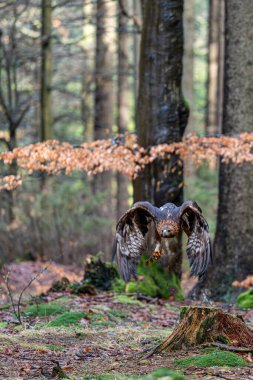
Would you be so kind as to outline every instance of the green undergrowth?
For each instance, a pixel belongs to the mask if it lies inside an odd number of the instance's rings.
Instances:
[[[49,322],[47,326],[50,327],[62,327],[69,326],[74,324],[78,324],[79,321],[83,318],[87,317],[87,313],[81,312],[67,312],[55,318]]]
[[[137,375],[123,374],[100,374],[102,375],[92,376],[86,376],[82,379],[96,380],[122,380],[133,379],[137,379],[141,378]]]
[[[158,287],[153,279],[149,276],[145,276],[143,280],[138,282],[134,281],[129,282],[126,287],[126,293],[129,294],[135,293],[139,293],[152,297],[157,297],[159,291]]]
[[[237,298],[236,302],[239,307],[245,309],[249,308],[253,308],[253,288],[250,289],[240,294]]]
[[[58,314],[62,314],[68,311],[68,309],[64,306],[57,302],[49,302],[51,303],[46,303],[36,304],[30,305],[25,308],[24,313],[26,316],[39,317],[47,317]]]
[[[105,314],[110,317],[124,319],[128,317],[130,312],[126,310],[124,310],[112,309],[105,305],[95,305],[92,309],[93,312],[96,313],[104,315]],[[116,297],[117,299],[117,296]]]
[[[5,303],[7,304],[0,305],[0,310],[4,310],[10,308],[11,306],[11,304],[9,303]]]
[[[119,318],[126,317],[126,314],[119,312],[116,310],[113,311],[109,309],[101,312],[102,313],[91,311],[93,312],[67,312],[55,318],[46,325],[49,327],[67,327],[72,325],[79,326],[79,321],[83,318],[88,319],[90,327],[101,327],[114,326],[119,320]]]
[[[124,294],[119,294],[121,295],[115,295],[113,299],[120,303],[130,304],[134,305],[143,306],[144,308],[145,304],[144,303],[134,298],[130,297],[129,296]]]
[[[184,380],[184,376],[183,375],[171,370],[172,369],[166,368],[161,368],[156,370],[150,374],[144,377],[145,380],[156,380],[160,379],[173,380]]]
[[[49,350],[55,352],[61,352],[65,349],[63,347],[58,345],[52,344],[46,344],[45,347]]]
[[[167,299],[172,295],[177,300],[183,300],[184,298],[183,292],[181,287],[180,280],[174,273],[170,273],[166,272],[159,261],[152,263],[147,261],[147,257],[145,254],[141,259],[140,264],[138,268],[138,275],[144,276],[144,280],[139,282],[137,286],[142,288],[142,292],[139,288],[139,291],[144,293],[153,297],[159,297]],[[143,285],[141,284],[143,281]]]
[[[116,293],[121,293],[125,292],[126,284],[121,278],[116,278],[112,284],[112,291]]]
[[[122,279],[116,278],[113,283],[112,288],[113,292],[124,292],[127,294],[140,293],[152,297],[159,297],[167,299],[172,295],[177,300],[184,300],[184,297],[179,278],[173,273],[166,272],[159,261],[152,263],[149,261],[147,255],[143,255],[138,266],[138,275],[144,277],[137,282],[135,281],[131,281],[126,285]]]
[[[240,367],[248,365],[246,361],[240,356],[234,353],[227,351],[214,350],[206,355],[198,355],[176,360],[173,362],[176,364],[183,367],[192,367],[190,366],[199,367],[225,366],[232,367]]]
[[[183,375],[172,370],[168,368],[160,368],[147,375],[141,375],[119,374],[103,374],[92,377],[88,376],[84,377],[84,379],[105,380],[123,380],[134,379],[153,380],[157,380],[161,379],[166,380],[183,380],[185,379]]]

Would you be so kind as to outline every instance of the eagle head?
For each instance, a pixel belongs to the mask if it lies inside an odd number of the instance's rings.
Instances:
[[[161,238],[170,238],[174,237],[179,233],[180,227],[178,223],[177,223],[173,220],[161,220],[157,225],[157,231]]]

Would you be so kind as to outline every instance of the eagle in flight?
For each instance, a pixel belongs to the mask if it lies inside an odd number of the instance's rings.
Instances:
[[[159,208],[146,201],[138,202],[133,205],[119,220],[116,227],[116,233],[113,250],[113,257],[116,257],[121,276],[127,283],[133,275],[137,280],[137,266],[141,255],[148,250],[147,246],[148,236],[151,234],[156,243],[152,257],[156,259],[160,258],[164,253],[164,245],[168,255],[169,253],[169,239],[175,237],[182,229],[188,237],[187,248],[187,255],[190,265],[192,275],[202,277],[212,259],[212,251],[208,224],[202,214],[202,211],[196,202],[188,200],[178,207],[172,203],[167,203]]]

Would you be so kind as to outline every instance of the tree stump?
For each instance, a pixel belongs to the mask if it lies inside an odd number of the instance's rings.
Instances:
[[[182,307],[180,315],[181,319],[180,322],[171,335],[164,341],[152,350],[153,351],[147,355],[150,356],[155,353],[168,352],[194,347],[208,343],[216,345],[224,348],[231,346],[239,351],[242,347],[249,351],[253,350],[253,330],[248,327],[240,316],[226,313],[219,308],[207,307]]]

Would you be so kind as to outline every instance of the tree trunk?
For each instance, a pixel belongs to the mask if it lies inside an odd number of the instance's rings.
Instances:
[[[135,27],[133,31],[133,54],[134,78],[133,82],[134,102],[134,115],[136,115],[137,111],[138,96],[139,80],[139,69],[140,49],[140,45],[141,39],[140,34],[136,27]],[[137,18],[142,19],[142,3],[138,0],[133,0],[133,13]]]
[[[187,0],[184,4],[183,20],[184,30],[187,33],[184,33],[184,44],[183,67],[183,80],[182,78],[183,93],[187,103],[191,111],[188,119],[187,128],[187,132],[193,132],[194,128],[194,120],[193,111],[194,107],[193,92],[193,54],[194,32],[194,0]]]
[[[222,81],[221,74],[219,68],[223,66],[222,62],[223,58],[222,50],[224,34],[222,33],[223,29],[224,15],[222,11],[223,1],[217,0],[209,0],[209,33],[208,66],[207,101],[206,124],[206,135],[210,136],[215,135],[221,130],[221,122],[220,113],[221,109],[220,104],[222,104],[222,92],[223,88],[219,85]]]
[[[128,132],[129,116],[129,85],[128,81],[129,69],[129,59],[128,54],[129,48],[128,25],[128,18],[124,15],[123,11],[119,5],[118,13],[119,11],[118,18],[118,93],[117,100],[118,116],[117,120],[118,128],[118,133],[122,134]],[[116,173],[117,185],[117,194],[116,198],[117,203],[116,210],[116,214],[117,220],[121,217],[128,207],[128,203],[129,195],[128,190],[129,180],[125,176],[120,173]],[[124,9],[128,10],[128,0],[121,0]]]
[[[164,0],[145,2],[141,45],[139,91],[137,118],[137,129],[139,144],[146,148],[155,145],[163,143],[172,143],[181,140],[187,123],[188,111],[184,103],[181,89],[183,46],[183,0],[165,2]],[[183,165],[179,157],[173,155],[170,159],[163,161],[158,159],[152,164],[148,166],[134,182],[134,201],[147,200],[159,207],[169,201],[179,205],[183,202]],[[170,265],[170,270],[180,275],[181,271],[182,252],[181,245],[181,235],[171,249],[178,259],[174,260],[174,265]]]
[[[113,27],[113,18],[114,4],[105,0],[97,0],[97,19],[96,42],[96,72],[95,105],[94,136],[95,139],[103,139],[111,137],[113,122],[113,105],[114,101],[113,92],[113,68],[114,52],[112,49],[114,36],[112,32]],[[112,234],[110,224],[113,215],[112,208],[112,174],[108,172],[97,175],[94,179],[94,193],[102,192],[104,196],[103,204],[98,206],[97,215],[109,223],[102,235],[97,249],[105,253],[106,260],[111,258],[111,248]]]
[[[81,107],[82,117],[84,128],[84,139],[86,142],[90,142],[94,140],[94,96],[92,87],[94,86],[94,74],[95,54],[94,50],[95,38],[95,33],[96,29],[94,24],[90,21],[88,22],[92,17],[95,11],[95,4],[89,0],[85,0],[83,8],[84,21],[85,21],[83,28],[85,39],[79,43],[84,52],[83,76],[82,81],[82,92]]]
[[[41,46],[41,142],[53,138],[52,113],[51,85],[52,79],[52,40],[51,35],[52,19],[51,21],[52,13],[52,7],[51,0],[42,0],[42,23]]]
[[[220,0],[219,9],[220,13],[219,22],[219,55],[218,62],[219,60],[218,75],[218,111],[217,109],[218,115],[218,129],[217,131],[219,134],[222,133],[223,113],[224,88],[224,63],[225,57],[224,59],[225,49],[225,0]]]
[[[208,307],[192,307],[183,307],[181,310],[181,319],[179,324],[168,338],[152,350],[153,351],[147,355],[150,356],[156,353],[176,351],[179,350],[194,347],[208,343],[213,344],[214,346],[231,348],[231,346],[236,350],[240,351],[240,348],[249,348],[253,350],[253,332],[243,321],[241,317],[223,312],[221,309]]]
[[[253,172],[252,165],[248,164],[237,165],[220,163],[218,219],[214,245],[215,260],[213,266],[208,273],[207,277],[202,280],[193,291],[192,294],[199,295],[204,288],[208,289],[210,296],[216,299],[228,298],[233,291],[231,283],[235,280],[241,281],[253,272],[253,258],[252,254],[253,242],[253,201],[250,195],[253,187]],[[252,28],[253,4],[252,0],[247,0],[239,4],[236,0],[226,1],[225,14],[225,66],[224,101],[223,134],[228,135],[253,131],[253,59]]]

